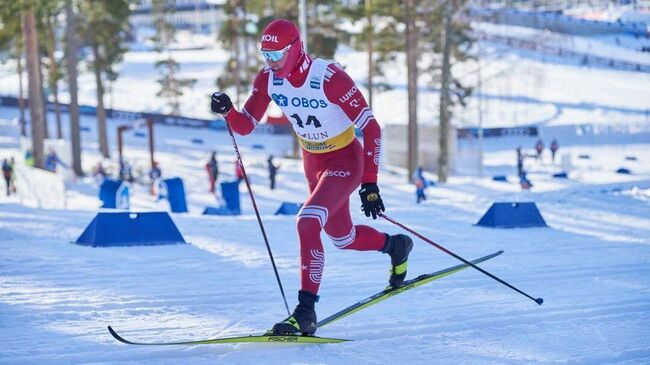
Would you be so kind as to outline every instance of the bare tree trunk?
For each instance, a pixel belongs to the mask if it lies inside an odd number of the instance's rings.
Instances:
[[[440,118],[440,125],[439,142],[440,152],[438,164],[438,180],[443,183],[447,181],[449,169],[449,137],[450,119],[449,110],[450,106],[449,87],[451,75],[450,53],[451,49],[451,27],[452,13],[448,2],[443,11],[443,21],[444,23],[442,36],[443,50],[442,76],[439,108]]]
[[[246,0],[241,0],[242,13],[244,21],[243,28],[244,28],[243,39],[244,43],[243,47],[244,55],[243,66],[244,74],[247,78],[249,74],[249,66],[251,58],[250,51],[250,41],[246,27],[247,12],[246,7]]]
[[[100,60],[99,49],[99,45],[93,42],[92,47],[93,55],[95,60],[93,69],[96,83],[96,89],[97,107],[96,111],[98,135],[98,140],[101,154],[105,158],[110,158],[107,135],[106,117],[106,113],[104,105],[104,88],[101,75],[101,66],[98,60]]]
[[[34,159],[34,166],[43,169],[44,167],[44,147],[43,142],[45,135],[43,113],[43,104],[38,57],[38,44],[37,40],[35,19],[33,9],[29,8],[25,10],[23,20],[23,32],[26,55],[27,70],[28,76],[28,92],[32,139],[32,151]]]
[[[46,27],[49,46],[48,45],[49,71],[49,85],[53,93],[55,106],[55,113],[57,132],[57,138],[62,139],[63,137],[62,132],[61,115],[58,97],[58,90],[57,81],[58,67],[54,53],[56,44],[53,27],[50,14],[46,15]]]
[[[408,174],[407,178],[410,179],[410,177],[418,166],[418,139],[417,116],[417,31],[415,27],[415,0],[405,0],[406,12],[406,25],[407,47],[406,51],[407,73],[408,107]]]
[[[368,103],[371,110],[373,106],[373,90],[374,86],[373,84],[374,72],[373,51],[374,47],[373,43],[374,39],[373,40],[374,29],[372,21],[372,11],[371,4],[372,0],[365,0],[365,6],[368,25],[367,47],[368,59]]]
[[[113,82],[109,77],[108,84],[109,103],[108,105],[109,109],[113,109],[114,103]]]
[[[48,99],[46,95],[46,89],[44,86],[44,80],[41,59],[40,50],[37,48],[38,53],[37,54],[38,65],[39,79],[39,88],[41,95],[42,104],[43,122],[44,136],[46,139],[49,138],[48,122],[47,117],[47,105]]]
[[[232,44],[234,59],[234,67],[233,71],[234,75],[234,82],[236,91],[236,105],[239,109],[240,99],[240,90],[241,86],[240,73],[240,57],[239,36],[238,32],[239,2],[238,0],[232,0],[233,11],[232,26]]]
[[[21,132],[21,136],[27,136],[26,130],[25,107],[25,102],[23,97],[24,93],[23,80],[22,54],[23,50],[21,45],[18,51],[17,62],[17,70],[19,78],[19,91],[18,100],[20,120]]]
[[[66,61],[67,73],[69,86],[70,98],[69,114],[70,118],[70,135],[73,164],[73,170],[77,176],[82,176],[83,172],[81,162],[81,144],[79,118],[78,91],[77,84],[77,51],[76,26],[76,20],[73,8],[73,0],[66,0]]]

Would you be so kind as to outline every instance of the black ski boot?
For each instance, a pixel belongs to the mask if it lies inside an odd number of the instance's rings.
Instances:
[[[299,302],[291,316],[290,316],[283,321],[274,325],[272,331],[276,335],[293,335],[297,334],[308,335],[312,335],[316,332],[317,326],[317,318],[314,305],[318,300],[318,296],[303,290],[298,292],[298,298]]]
[[[390,255],[392,267],[390,271],[389,286],[394,288],[402,286],[405,278],[406,277],[408,256],[412,249],[413,245],[413,241],[409,236],[401,234],[388,236],[384,249],[381,251]]]

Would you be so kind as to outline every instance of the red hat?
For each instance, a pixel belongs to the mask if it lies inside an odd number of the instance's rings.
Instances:
[[[261,39],[261,50],[280,50],[290,45],[287,58],[282,68],[278,71],[274,73],[276,77],[285,78],[303,62],[305,57],[305,53],[298,28],[291,21],[284,19],[278,19],[267,25],[263,31]]]

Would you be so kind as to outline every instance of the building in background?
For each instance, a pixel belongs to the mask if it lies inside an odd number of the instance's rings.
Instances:
[[[382,143],[384,163],[406,168],[408,165],[408,149],[407,126],[402,124],[388,124],[382,131],[383,139]],[[437,172],[440,152],[439,135],[439,126],[432,124],[418,124],[418,165],[423,167],[424,171]],[[450,128],[449,143],[449,153],[450,169],[454,169],[456,150],[456,128]]]
[[[195,33],[206,34],[213,34],[217,33],[220,26],[224,19],[223,7],[227,0],[176,0],[175,5],[174,12],[170,15],[168,20],[179,30],[188,30]],[[154,28],[154,18],[152,14],[152,0],[139,0],[132,6],[131,23],[133,27],[145,27]]]

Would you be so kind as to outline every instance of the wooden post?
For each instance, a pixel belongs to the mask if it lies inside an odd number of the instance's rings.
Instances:
[[[119,126],[117,131],[118,133],[118,142],[117,140],[118,146],[118,159],[121,168],[121,166],[123,162],[123,138],[122,133],[129,128],[126,126]]]
[[[148,136],[149,140],[148,140],[150,156],[151,168],[153,170],[155,162],[154,155],[154,149],[153,128],[153,121],[150,117],[146,119],[148,131]]]

